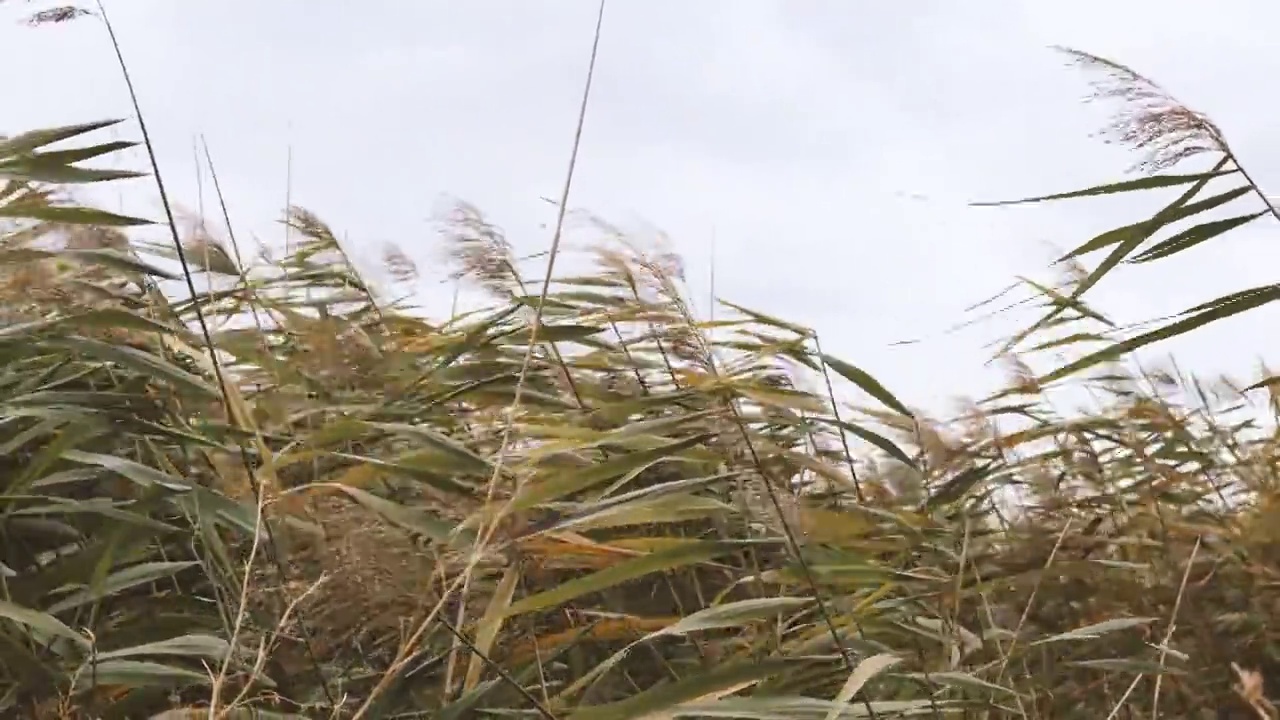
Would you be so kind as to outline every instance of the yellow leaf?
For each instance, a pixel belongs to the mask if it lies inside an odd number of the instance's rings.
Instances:
[[[489,656],[498,633],[502,626],[506,610],[510,605],[520,575],[518,563],[508,566],[494,593],[483,617],[478,626],[474,643],[476,650],[471,656],[464,682],[464,691],[469,691],[475,688],[480,679],[483,665],[482,656]]]

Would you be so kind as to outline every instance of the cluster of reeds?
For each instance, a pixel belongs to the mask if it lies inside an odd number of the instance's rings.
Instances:
[[[1276,717],[1266,683],[1280,676],[1280,537],[1274,383],[1205,382],[1171,370],[1138,372],[1126,359],[1133,350],[1273,300],[1276,288],[1257,288],[1199,305],[1155,330],[1127,331],[1084,302],[1084,293],[1117,268],[1181,252],[1272,211],[1269,204],[1226,220],[1200,217],[1233,202],[1266,202],[1216,128],[1122,66],[1076,52],[1074,58],[1108,73],[1143,104],[1115,126],[1120,140],[1150,151],[1143,177],[1050,199],[1179,187],[1186,191],[1155,216],[1091,239],[1064,259],[1110,253],[1061,284],[1027,283],[1045,315],[1009,342],[1010,386],[952,419],[930,420],[853,361],[823,352],[818,331],[728,302],[712,321],[691,311],[678,258],[606,235],[591,250],[593,274],[524,278],[499,230],[463,205],[445,227],[457,278],[487,292],[482,309],[436,313],[386,301],[349,263],[341,242],[316,214],[290,207],[286,219],[296,240],[284,254],[242,254],[226,217],[171,227],[171,245],[131,243],[126,230],[145,221],[76,205],[66,187],[127,176],[78,164],[123,148],[120,142],[64,148],[110,123],[38,131],[0,140],[0,308],[0,483],[0,711],[30,717],[529,717],[624,720],[666,718],[837,718]],[[1094,393],[1091,409],[1065,412],[1044,391],[1067,378]],[[405,252],[387,246],[388,275],[407,286],[418,276]],[[1173,163],[1208,159],[1209,171],[1168,175]],[[1074,353],[1064,365],[1042,369],[1046,351]]]

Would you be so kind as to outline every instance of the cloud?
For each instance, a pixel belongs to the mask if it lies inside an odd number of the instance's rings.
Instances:
[[[1155,209],[1161,196],[1002,210],[969,208],[966,203],[1072,189],[1114,179],[1133,159],[1088,137],[1104,118],[1103,109],[1080,105],[1085,80],[1045,47],[1060,43],[1117,56],[1217,118],[1261,180],[1280,179],[1280,152],[1270,140],[1264,82],[1280,70],[1266,30],[1279,12],[1245,0],[1221,3],[1209,14],[1188,1],[1054,4],[1014,2],[877,4],[811,0],[609,0],[598,71],[572,203],[622,223],[646,221],[666,231],[687,258],[694,295],[705,306],[714,234],[717,290],[728,299],[819,327],[827,349],[865,365],[902,394],[927,406],[991,386],[983,343],[1009,327],[1008,323],[947,335],[967,304],[991,295],[1020,273],[1045,278],[1052,254]],[[396,240],[428,269],[439,264],[429,217],[442,195],[458,196],[475,204],[507,230],[520,253],[545,249],[553,210],[539,197],[557,195],[563,181],[595,16],[594,1],[433,3],[368,0],[362,3],[131,0],[111,8],[172,188],[189,205],[195,205],[194,136],[207,134],[241,235],[280,236],[273,222],[285,198],[286,152],[294,151],[292,198],[313,209],[372,257],[386,240]],[[131,113],[99,28],[89,22],[39,30],[0,25],[0,43],[32,68],[9,79],[8,131]],[[1098,306],[1130,321],[1182,308],[1249,282],[1265,282],[1276,260],[1261,225],[1209,250],[1099,286]],[[1177,347],[1198,368],[1238,367],[1268,345],[1264,312]],[[142,184],[126,201],[151,212],[155,200]],[[423,302],[447,309],[448,287],[433,285]],[[927,337],[918,345],[890,348],[891,341]]]

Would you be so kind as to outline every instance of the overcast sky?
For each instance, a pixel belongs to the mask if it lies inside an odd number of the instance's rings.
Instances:
[[[703,312],[714,236],[717,293],[726,299],[818,328],[828,351],[861,365],[918,407],[945,408],[950,397],[987,391],[995,380],[983,345],[1012,327],[1006,321],[947,335],[943,330],[966,319],[965,307],[996,292],[1021,274],[1047,280],[1053,254],[1151,211],[1168,195],[1009,209],[971,208],[969,201],[1015,198],[1118,180],[1136,157],[1090,136],[1106,120],[1105,108],[1081,104],[1088,80],[1048,46],[1065,45],[1124,61],[1218,121],[1260,184],[1280,188],[1280,154],[1264,89],[1280,70],[1272,39],[1280,6],[1264,0],[1222,0],[1212,8],[1185,0],[1034,2],[1027,0],[860,2],[844,0],[608,0],[596,79],[571,204],[626,226],[660,228],[683,255]],[[238,230],[271,239],[286,192],[286,151],[293,146],[292,199],[318,213],[371,260],[392,239],[427,266],[438,264],[439,246],[430,219],[445,197],[475,203],[524,254],[547,248],[554,209],[539,198],[557,196],[564,177],[597,8],[596,0],[255,0],[109,0],[108,5],[157,144],[163,171],[181,203],[196,205],[193,138],[206,135]],[[12,0],[1,7],[0,42],[7,69],[0,133],[132,114],[101,25],[92,20],[31,30],[19,22],[29,5]],[[1170,262],[1134,268],[1098,288],[1092,303],[1118,320],[1130,322],[1180,310],[1232,290],[1269,282],[1280,265],[1273,226],[1263,222]],[[1159,348],[1195,371],[1248,373],[1260,355],[1276,356],[1275,311],[1266,309]],[[127,209],[161,217],[151,190],[131,189]],[[450,294],[432,283],[422,302],[444,315]]]

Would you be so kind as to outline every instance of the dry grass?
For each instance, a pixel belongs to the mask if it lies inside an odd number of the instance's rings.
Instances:
[[[1156,330],[1121,330],[1084,302],[1083,294],[1127,259],[1149,262],[1185,250],[1271,211],[1205,222],[1158,241],[1156,232],[1220,206],[1261,196],[1216,126],[1125,66],[1078,52],[1072,58],[1105,74],[1098,95],[1128,103],[1109,133],[1143,153],[1140,169],[1155,173],[1200,156],[1218,157],[1211,174],[1150,176],[1073,195],[1191,186],[1158,216],[1082,245],[1063,284],[1026,284],[1046,315],[1006,345],[1009,388],[943,420],[917,413],[858,365],[822,352],[816,331],[727,302],[711,322],[692,312],[678,256],[631,242],[601,221],[589,276],[524,278],[506,240],[475,209],[460,204],[442,232],[459,281],[487,292],[485,308],[446,319],[386,302],[351,266],[340,242],[317,214],[291,207],[289,252],[249,259],[196,218],[171,249],[131,243],[122,229],[140,221],[72,206],[61,185],[107,179],[44,150],[102,126],[11,139],[0,147],[0,164],[14,179],[0,194],[10,225],[0,230],[0,297],[8,324],[0,332],[0,459],[5,471],[0,542],[0,710],[41,717],[249,717],[256,709],[302,717],[479,717],[515,713],[546,718],[838,718],[1277,717],[1267,683],[1280,676],[1280,546],[1275,403],[1251,403],[1259,389],[1131,368],[1130,351],[1257,306],[1277,294],[1265,288],[1203,304]],[[1063,414],[1045,391],[1091,366],[1103,374],[1079,382],[1097,401],[1091,410]],[[160,291],[158,261],[181,253],[187,264],[194,301],[177,301]],[[414,283],[418,268],[391,244],[383,258],[397,283]],[[1198,194],[1219,177],[1239,186],[1207,200]],[[1067,366],[1044,368],[1046,351],[1069,353]],[[1111,254],[1090,271],[1078,259],[1098,249]]]

